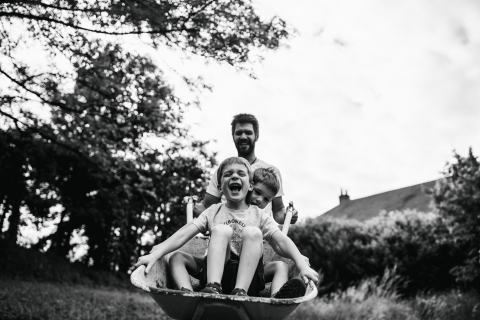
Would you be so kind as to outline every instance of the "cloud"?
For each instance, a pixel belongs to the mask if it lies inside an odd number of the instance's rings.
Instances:
[[[214,92],[201,95],[202,110],[192,110],[187,116],[187,122],[197,123],[192,132],[201,138],[218,140],[212,146],[218,153],[219,160],[236,153],[230,135],[230,122],[233,115],[242,112],[253,113],[259,118],[261,129],[256,156],[279,167],[285,183],[285,203],[292,199],[305,217],[317,215],[337,205],[340,188],[348,189],[352,199],[439,178],[446,161],[452,159],[452,150],[465,151],[471,146],[480,151],[480,130],[477,124],[480,114],[480,60],[480,7],[476,1],[433,1],[421,0],[393,1],[374,0],[360,1],[310,1],[288,2],[264,0],[257,4],[265,16],[277,15],[292,23],[301,34],[290,42],[289,47],[268,53],[263,64],[256,66],[258,81],[224,66],[202,64],[196,61],[182,62],[184,69],[203,74],[214,87]]]

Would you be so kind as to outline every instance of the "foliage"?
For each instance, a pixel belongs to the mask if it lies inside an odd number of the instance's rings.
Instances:
[[[409,280],[403,292],[411,294],[427,289],[442,290],[448,289],[454,286],[454,279],[449,272],[464,256],[462,251],[455,247],[450,240],[451,236],[446,221],[434,213],[423,213],[407,210],[403,212],[394,212],[369,220],[365,226],[368,233],[374,236],[378,244],[378,249],[383,255],[383,259],[379,262],[388,267],[395,266],[397,274]]]
[[[375,239],[370,235],[364,232],[361,223],[354,221],[347,220],[343,221],[330,219],[326,219],[318,223],[307,223],[303,226],[292,225],[289,236],[297,246],[302,254],[309,257],[311,265],[316,269],[320,269],[324,276],[323,286],[319,293],[330,292],[340,288],[344,289],[360,279],[376,276],[381,274],[385,268],[385,265],[378,264],[378,260],[375,256]]]
[[[77,262],[72,264],[66,258],[58,256],[51,252],[43,253],[37,251],[37,250],[11,246],[4,242],[0,242],[0,254],[2,258],[0,261],[0,278],[15,280],[39,282],[47,282],[65,285],[79,285],[87,287],[108,287],[111,289],[133,289],[127,274],[109,271],[99,270],[95,270]]]
[[[191,138],[182,118],[192,102],[176,96],[162,73],[150,58],[128,50],[122,41],[127,36],[138,36],[140,41],[157,48],[161,46],[189,55],[201,56],[210,61],[224,62],[242,68],[246,62],[254,60],[254,52],[278,48],[291,31],[278,17],[264,23],[255,12],[249,1],[85,1],[42,0],[38,1],[3,1],[0,5],[0,166],[0,227],[7,221],[9,227],[0,237],[16,243],[19,228],[24,221],[21,215],[27,213],[39,230],[52,221],[57,225],[52,234],[42,239],[35,246],[67,257],[76,246],[73,235],[81,233],[87,240],[88,250],[81,262],[98,268],[126,271],[138,255],[148,250],[152,243],[163,240],[185,222],[181,204],[183,196],[200,194],[209,169],[214,165],[214,156],[205,150],[206,143]],[[155,149],[145,143],[154,136],[162,147]],[[184,78],[192,89],[203,87],[197,80]]]
[[[427,214],[408,210],[404,212],[391,212],[364,223],[346,220],[323,219],[314,223],[309,223],[302,227],[293,227],[290,236],[304,255],[308,256],[313,267],[324,274],[324,281],[319,289],[321,295],[339,290],[343,290],[368,278],[381,278],[386,269],[395,269],[396,275],[406,280],[404,285],[399,288],[400,293],[412,295],[421,290],[444,290],[452,287],[456,283],[449,271],[462,260],[463,254],[448,240],[449,232],[443,219],[433,213]]]
[[[467,157],[463,157],[455,153],[456,163],[448,164],[445,173],[444,171],[445,179],[438,184],[433,193],[435,202],[441,214],[449,220],[452,227],[452,235],[456,246],[468,253],[463,262],[455,267],[452,271],[458,281],[465,283],[476,281],[477,285],[480,284],[480,165],[471,148]]]

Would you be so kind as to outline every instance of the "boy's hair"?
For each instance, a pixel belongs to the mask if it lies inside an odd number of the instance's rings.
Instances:
[[[235,115],[231,124],[232,128],[232,135],[234,135],[235,129],[237,123],[242,123],[240,124],[248,123],[252,124],[255,134],[255,136],[258,140],[259,134],[259,124],[257,119],[253,115],[243,113],[245,114],[241,114]]]
[[[245,166],[246,167],[250,182],[252,181],[253,177],[253,171],[250,164],[246,159],[239,157],[232,157],[225,159],[219,166],[217,172],[217,178],[218,186],[222,185],[221,184],[221,179],[223,172],[224,168],[228,165],[233,164],[240,164]]]
[[[280,188],[280,184],[274,170],[274,168],[270,167],[268,168],[259,168],[255,170],[253,178],[253,182],[254,184],[259,183],[264,184],[269,190],[273,191],[275,195],[277,194]]]

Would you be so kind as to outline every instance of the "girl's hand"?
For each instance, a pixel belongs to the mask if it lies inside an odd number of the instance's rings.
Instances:
[[[154,245],[150,251],[149,253],[150,253],[154,252],[157,248],[158,246],[159,248],[160,244],[156,244],[158,245]]]
[[[135,265],[135,267],[137,267],[141,265],[146,265],[145,272],[145,274],[149,274],[148,273],[154,264],[158,259],[158,258],[151,254],[147,254],[149,255],[142,256],[140,257]]]
[[[299,275],[301,279],[303,279],[306,283],[305,278],[308,279],[312,280],[313,282],[317,284],[319,280],[319,276],[318,273],[311,268],[307,266],[307,267],[300,269]]]

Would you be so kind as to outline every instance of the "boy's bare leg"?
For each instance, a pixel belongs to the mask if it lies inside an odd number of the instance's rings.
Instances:
[[[271,295],[279,291],[282,286],[288,281],[288,276],[289,270],[287,264],[281,261],[275,261],[266,264],[264,268],[265,282],[271,282],[271,289],[270,291]]]
[[[209,242],[207,258],[207,283],[215,282],[220,283],[223,275],[225,262],[230,259],[230,240],[233,234],[233,230],[230,226],[226,225],[218,225],[211,229],[211,237]],[[223,261],[223,263],[219,262]]]
[[[248,292],[248,290],[256,270],[258,264],[261,257],[263,253],[263,235],[260,229],[256,227],[249,226],[243,229],[242,240],[242,250],[240,256],[239,266],[238,271],[235,288],[241,288]]]
[[[193,291],[189,275],[195,273],[197,270],[197,265],[193,257],[188,254],[183,252],[177,251],[170,256],[169,261],[169,269],[175,284],[178,289],[185,288]]]

